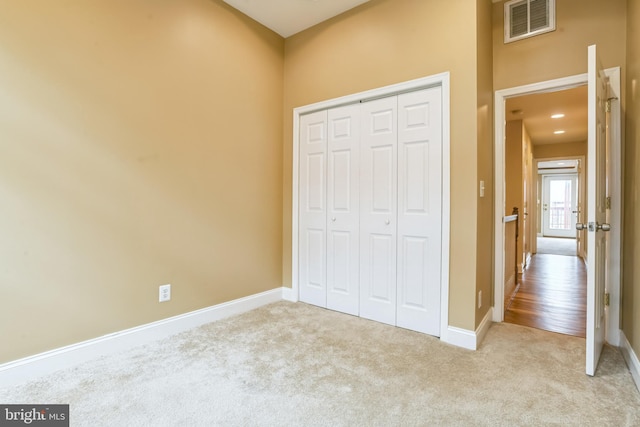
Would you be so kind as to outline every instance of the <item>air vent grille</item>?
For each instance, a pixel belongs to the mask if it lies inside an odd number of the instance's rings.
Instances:
[[[555,0],[512,0],[505,3],[505,43],[512,42],[524,38],[555,30]]]

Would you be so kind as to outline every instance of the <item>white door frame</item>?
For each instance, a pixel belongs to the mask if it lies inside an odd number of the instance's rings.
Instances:
[[[587,73],[495,91],[494,142],[495,189],[494,222],[494,270],[495,274],[493,318],[493,322],[504,322],[504,224],[503,220],[505,209],[505,128],[506,120],[505,103],[508,98],[531,94],[568,89],[587,84]],[[610,303],[607,314],[607,324],[606,339],[611,345],[619,346],[620,338],[620,325],[619,321],[620,307],[621,238],[622,234],[621,208],[622,196],[622,166],[621,145],[622,137],[620,99],[621,95],[620,84],[620,67],[605,70],[612,92],[610,96],[616,98],[611,105],[612,126],[611,131],[611,161],[612,180],[610,188],[611,199],[611,211],[610,254],[608,276]]]
[[[292,216],[292,301],[299,301],[298,249],[299,203],[298,197],[299,161],[299,126],[300,116],[312,112],[363,101],[436,86],[442,86],[442,235],[441,291],[440,312],[440,339],[448,343],[449,325],[448,321],[449,303],[450,202],[450,74],[447,72],[435,75],[328,100],[295,108],[293,112],[293,143]]]
[[[543,158],[533,158],[533,172],[536,179],[536,190],[533,198],[536,203],[536,214],[534,218],[533,231],[535,233],[533,239],[531,248],[533,253],[537,253],[537,248],[536,237],[538,237],[537,230],[538,226],[542,227],[542,219],[538,220],[538,216],[542,214],[539,211],[542,207],[537,205],[537,200],[541,198],[541,191],[538,195],[538,190],[537,179],[542,176],[538,172],[539,168],[538,163],[542,162],[562,160],[579,160],[579,167],[577,171],[578,179],[578,197],[579,209],[582,208],[583,219],[586,215],[586,206],[584,205],[586,202],[586,159],[584,155],[577,155],[575,156],[566,156]],[[586,260],[584,250],[577,250],[576,254]],[[586,244],[584,241],[586,232],[582,232],[582,248]],[[560,174],[564,174],[566,172],[559,172]],[[542,236],[542,232],[538,235]]]

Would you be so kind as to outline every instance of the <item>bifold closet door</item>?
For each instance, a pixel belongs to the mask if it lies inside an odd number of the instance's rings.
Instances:
[[[438,336],[440,332],[441,247],[442,201],[442,128],[441,87],[398,95],[398,229],[397,314],[397,326]]]
[[[440,332],[440,306],[442,226],[442,93],[440,86],[427,89],[340,107],[301,116],[299,140],[299,283],[301,301],[381,322],[438,336]]]
[[[327,210],[326,206],[327,172],[327,110],[302,116],[300,120],[299,150],[299,296],[301,301],[326,308],[327,295],[326,289],[326,257],[327,249],[326,240]]]
[[[360,104],[354,104],[328,110],[328,137],[327,206],[327,308],[354,315],[359,315],[359,155],[360,133]]]
[[[359,202],[358,198],[359,176],[358,159],[359,155],[360,109],[359,103],[302,116],[300,122],[299,201],[299,267],[300,301],[354,315],[359,315]]]
[[[397,96],[361,103],[360,186],[360,316],[369,319],[389,324],[396,325],[396,300],[397,182]]]

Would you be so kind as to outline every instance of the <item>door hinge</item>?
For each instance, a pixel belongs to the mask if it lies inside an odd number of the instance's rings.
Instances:
[[[611,112],[611,105],[613,100],[617,100],[619,98],[615,97],[611,97],[606,100],[605,108],[605,112]]]
[[[609,293],[605,293],[604,296],[604,305],[608,307],[610,304],[610,295]]]
[[[609,196],[610,197],[606,197],[606,209],[611,209],[611,197]]]

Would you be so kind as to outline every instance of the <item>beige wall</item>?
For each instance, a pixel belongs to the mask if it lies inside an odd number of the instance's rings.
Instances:
[[[283,272],[285,286],[291,286],[291,216],[292,114],[293,108],[320,101],[447,71],[451,73],[451,215],[450,324],[465,329],[475,329],[476,240],[477,230],[477,124],[476,28],[476,0],[372,0],[366,4],[287,39],[285,43],[284,139]]]
[[[492,288],[492,94],[495,90],[586,72],[586,46],[597,42],[605,67],[621,66],[630,105],[627,112],[626,171],[635,171],[639,104],[635,89],[640,69],[638,32],[631,24],[640,20],[638,0],[562,0],[557,2],[558,30],[505,46],[502,39],[503,4],[482,0],[374,0],[284,41],[219,0],[61,1],[11,0],[0,4],[0,84],[6,96],[0,99],[0,183],[0,195],[8,208],[0,224],[0,255],[5,266],[0,272],[0,335],[10,344],[0,347],[1,362],[291,283],[291,217],[292,111],[294,107],[445,71],[451,72],[451,206],[450,325],[474,330],[488,310]],[[624,328],[637,353],[640,349],[640,328],[633,307],[640,294],[634,281],[635,247],[640,235],[634,226],[635,172],[627,172],[626,180],[625,239]],[[158,284],[173,283],[173,301],[163,304],[156,303]],[[478,198],[478,180],[485,180],[485,199]],[[477,291],[483,290],[483,308],[476,310]],[[555,157],[541,152],[546,146],[537,146],[535,157]]]
[[[511,215],[514,207],[517,207],[520,216],[518,224],[518,239],[516,249],[518,263],[518,273],[521,273],[524,267],[529,249],[530,224],[528,220],[530,216],[525,217],[524,212],[531,212],[528,205],[531,161],[531,141],[522,120],[514,120],[507,122],[505,130],[505,210],[504,215]]]
[[[521,119],[507,122],[505,130],[505,210],[504,215],[511,215],[514,207],[518,207],[519,211],[522,211],[523,190],[522,185],[523,163],[522,164],[523,152],[523,137],[524,127]]]
[[[283,77],[284,40],[217,0],[58,1],[10,0],[0,3],[0,131],[0,197],[3,206],[0,222],[0,337],[0,363],[54,348],[281,286],[282,162],[282,109]],[[158,285],[173,284],[172,302],[158,304]]]
[[[627,100],[625,117],[626,121],[625,164],[624,230],[623,245],[623,288],[622,327],[625,335],[631,344],[636,354],[640,356],[640,272],[637,268],[640,264],[640,210],[637,206],[640,176],[640,108],[640,31],[638,24],[640,20],[640,0],[628,0],[627,28],[628,32],[627,45]]]
[[[493,304],[493,256],[494,212],[493,191],[494,187],[493,180],[493,59],[492,22],[492,3],[488,0],[477,0],[477,80],[478,84],[477,115],[477,164],[478,168],[476,186],[478,188],[480,180],[484,181],[485,193],[483,198],[478,198],[477,215],[476,299],[479,291],[482,291],[482,308],[476,308],[475,325],[476,329],[484,318],[489,309]]]
[[[577,141],[579,142],[574,142],[558,144],[539,144],[533,146],[533,154],[535,159],[546,159],[566,157],[585,156],[585,162],[586,160],[588,146],[587,145],[587,141]]]
[[[533,175],[533,145],[529,134],[525,126],[523,126],[522,181],[523,188],[522,192],[523,196],[522,207],[522,224],[521,233],[522,239],[521,256],[523,268],[526,266],[529,259],[532,254],[532,241],[536,238],[536,234],[534,230],[534,222],[536,206],[533,188],[535,181]]]
[[[497,90],[579,74],[587,73],[587,47],[592,44],[597,44],[605,68],[617,66],[624,67],[626,60],[625,46],[626,8],[626,0],[556,0],[556,30],[552,32],[508,44],[504,43],[503,29],[504,17],[504,2],[499,2],[493,5],[494,69],[494,85]]]

